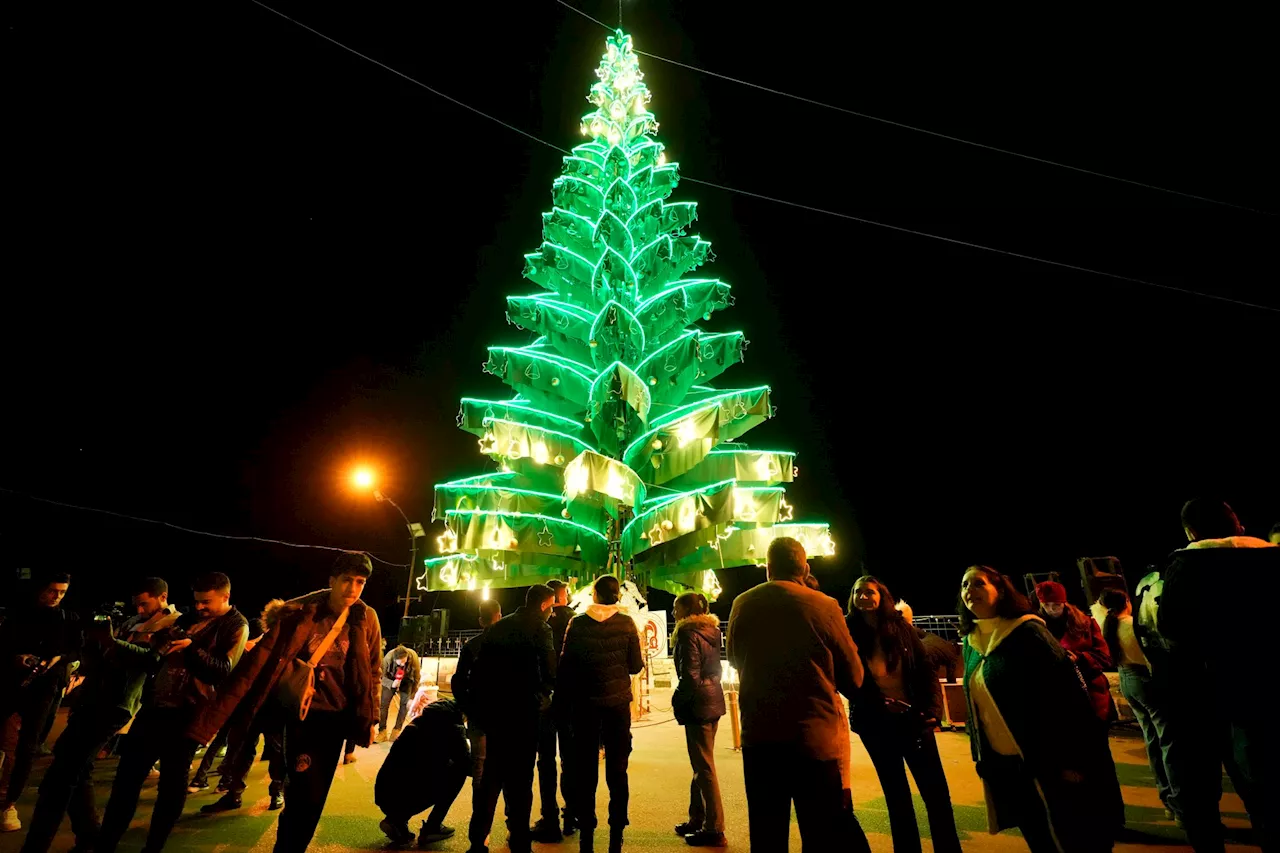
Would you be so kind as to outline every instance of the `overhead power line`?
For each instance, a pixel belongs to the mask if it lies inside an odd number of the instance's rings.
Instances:
[[[681,172],[681,179],[752,198],[824,215],[952,244],[1136,284],[1158,289],[1271,312],[1280,313],[1280,307],[1272,306],[1137,278],[948,237],[778,198],[692,177]],[[255,4],[344,50],[394,74],[473,113],[498,124],[546,147],[565,155],[571,155],[570,151],[444,93],[305,24],[257,0],[250,0]]]
[[[294,548],[320,550],[345,553],[354,550],[367,554],[374,561],[395,568],[411,568],[410,564],[392,563],[377,556],[370,552],[357,549],[348,549],[332,546],[296,543],[278,539],[245,535],[232,535],[194,529],[169,522],[122,513],[114,511],[68,503],[38,496],[0,486],[0,491],[33,501],[79,511],[95,513],[138,522],[161,526],[185,533],[232,541],[249,541]]]
[[[1274,212],[1263,210],[1106,173],[955,136],[854,110],[730,76],[656,54],[633,48],[637,54],[713,77],[821,108],[946,140],[1096,177],[1199,201],[1268,216],[1276,216]],[[615,29],[564,0],[554,1],[611,32]]]

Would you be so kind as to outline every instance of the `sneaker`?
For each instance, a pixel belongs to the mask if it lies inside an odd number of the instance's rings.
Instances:
[[[206,805],[201,808],[201,812],[207,814],[211,814],[238,809],[242,807],[242,800],[240,795],[228,793],[213,803]]]
[[[393,821],[389,818],[385,818],[379,823],[379,827],[393,844],[399,845],[406,844],[414,840],[415,837],[408,827],[406,823]]]
[[[207,779],[195,778],[197,779],[192,779],[187,788],[187,793],[192,794],[208,790],[210,786]]]
[[[530,829],[530,837],[533,841],[537,841],[543,843],[557,843],[563,840],[563,835],[557,821],[542,818]]]
[[[215,792],[219,794],[224,794],[229,792],[229,781],[225,780],[221,780],[215,789]]]
[[[690,822],[682,822],[684,823],[677,824],[674,829],[676,835],[683,837],[699,830]]]
[[[447,826],[443,826],[429,827],[424,821],[417,842],[419,848],[424,848],[428,845],[436,843],[447,839],[451,837],[455,834],[455,829]]]
[[[392,730],[390,737],[391,741],[394,742],[397,740],[402,732],[402,729],[396,728]]]
[[[388,742],[390,738],[390,731],[384,728],[379,730],[375,742],[382,743]]]
[[[15,806],[11,805],[0,814],[0,831],[7,832],[17,831],[21,829],[22,825],[18,817],[17,811]]]
[[[354,753],[344,754],[343,763],[345,765],[354,764],[358,759]]]
[[[268,810],[278,810],[284,808],[284,796],[282,792],[276,792],[271,794]]]
[[[685,841],[688,846],[720,847],[727,847],[727,842],[724,833],[704,830],[691,833],[685,836]]]

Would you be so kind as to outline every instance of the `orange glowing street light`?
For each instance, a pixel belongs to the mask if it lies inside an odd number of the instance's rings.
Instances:
[[[352,482],[355,487],[362,489],[368,489],[372,487],[376,479],[372,469],[366,467],[356,468],[352,475]]]

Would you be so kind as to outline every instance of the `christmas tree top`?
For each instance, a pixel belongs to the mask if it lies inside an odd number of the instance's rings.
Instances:
[[[504,400],[463,398],[457,424],[477,436],[480,451],[497,463],[498,471],[437,485],[433,519],[444,523],[439,556],[427,559],[418,587],[431,590],[529,585],[551,577],[575,578],[581,583],[610,571],[675,591],[699,589],[713,596],[720,590],[714,570],[762,562],[771,539],[784,535],[800,539],[811,557],[835,551],[826,525],[794,523],[783,485],[795,476],[793,451],[753,449],[736,439],[774,414],[768,386],[722,389],[709,384],[742,359],[747,342],[741,331],[713,332],[700,324],[733,304],[729,284],[689,275],[713,258],[709,242],[687,232],[697,216],[695,201],[667,201],[679,182],[678,164],[666,161],[631,38],[620,30],[608,38],[581,128],[590,141],[573,148],[552,187],[553,209],[543,215],[542,246],[525,256],[524,276],[542,291],[507,299],[507,318],[532,337],[525,346],[492,346],[483,368],[511,387],[516,396]]]

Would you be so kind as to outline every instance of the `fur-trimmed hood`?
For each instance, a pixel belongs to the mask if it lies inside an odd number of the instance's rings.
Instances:
[[[261,616],[265,631],[275,627],[281,619],[288,615],[302,610],[305,605],[315,603],[327,598],[330,592],[327,588],[309,593],[289,600],[275,599],[268,602],[263,609]],[[356,604],[363,605],[363,601]]]

